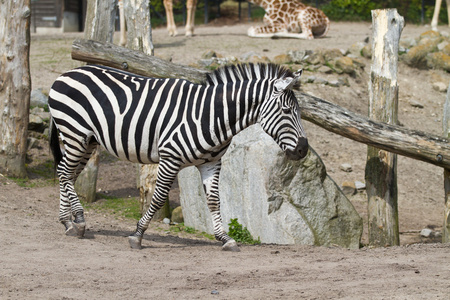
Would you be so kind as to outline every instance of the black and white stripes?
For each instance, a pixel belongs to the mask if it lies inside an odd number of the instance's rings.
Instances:
[[[301,72],[293,73],[287,69],[274,65],[251,64],[223,67],[208,75],[204,84],[196,84],[180,79],[158,79],[139,76],[118,70],[99,66],[85,66],[65,73],[56,80],[49,94],[49,105],[54,125],[58,128],[65,150],[58,164],[61,192],[60,219],[69,233],[84,225],[83,210],[73,189],[73,184],[95,147],[99,144],[118,158],[144,164],[160,162],[156,189],[149,210],[139,222],[135,234],[129,238],[132,247],[140,247],[142,236],[156,210],[163,205],[170,187],[180,169],[189,165],[197,165],[202,174],[215,229],[216,237],[224,243],[233,242],[222,229],[218,191],[218,175],[220,171],[220,159],[225,152],[233,136],[250,125],[259,122],[267,133],[271,135],[291,159],[298,159],[306,155],[308,145],[300,120],[299,107],[291,88],[299,79]],[[52,134],[52,147],[57,161],[60,154],[56,135]]]

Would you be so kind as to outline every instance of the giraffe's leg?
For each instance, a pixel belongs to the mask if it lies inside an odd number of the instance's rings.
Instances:
[[[450,0],[446,0],[447,10],[447,17],[449,21],[449,28],[450,26]]]
[[[431,26],[433,31],[437,31],[437,27],[438,23],[440,8],[441,8],[442,0],[436,0],[435,7],[432,19]],[[449,2],[448,0],[447,3],[447,8],[448,6]]]
[[[275,34],[274,34],[273,38],[288,38],[305,39],[313,39],[312,34],[311,32],[311,34],[303,32],[301,33],[293,33],[285,31],[286,32],[279,32]]]
[[[176,25],[174,20],[173,11],[173,0],[163,0],[164,7],[165,7],[167,22],[167,27],[170,36],[176,36],[177,34]]]
[[[197,0],[187,0],[186,6],[187,8],[187,15],[185,31],[186,31],[185,35],[188,36],[192,36],[194,32],[195,18],[195,14],[197,2]]]
[[[240,251],[235,240],[228,236],[224,230],[220,210],[219,185],[219,178],[221,167],[221,161],[209,163],[198,166],[201,176],[204,189],[206,194],[208,207],[211,213],[215,238],[223,243],[222,249],[226,251]]]
[[[140,249],[142,248],[141,244],[144,232],[148,227],[151,220],[156,212],[164,205],[169,193],[171,187],[180,168],[180,164],[178,161],[174,161],[166,159],[162,159],[159,163],[158,170],[156,185],[152,198],[149,209],[147,211],[138,222],[136,231],[129,237],[129,241],[131,248],[136,249]]]
[[[85,148],[66,147],[66,151],[60,163],[58,164],[57,171],[60,183],[60,213],[59,220],[65,227],[66,231],[66,235],[82,237],[84,236],[85,226],[84,212],[74,188],[74,183],[79,174],[80,174],[93,151],[97,147],[97,143],[91,143]]]

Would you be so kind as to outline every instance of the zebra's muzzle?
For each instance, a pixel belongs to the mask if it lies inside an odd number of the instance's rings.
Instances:
[[[290,149],[286,150],[286,154],[289,160],[299,160],[303,158],[307,155],[309,148],[308,142],[307,138],[305,138],[301,137],[299,140],[295,149],[291,150]]]

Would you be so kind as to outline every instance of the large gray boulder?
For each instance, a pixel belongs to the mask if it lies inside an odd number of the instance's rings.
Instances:
[[[220,178],[221,211],[226,229],[230,219],[237,218],[239,222],[248,228],[254,238],[259,237],[262,243],[321,245],[327,246],[334,245],[351,248],[359,248],[362,231],[362,220],[352,205],[332,179],[326,173],[325,166],[318,155],[311,149],[307,157],[299,161],[289,161],[275,142],[258,125],[254,125],[235,136],[227,152],[222,159],[222,170]],[[202,231],[213,233],[212,221],[208,210],[199,172],[195,167],[188,167],[179,173],[180,198],[183,211],[185,225],[190,226]]]

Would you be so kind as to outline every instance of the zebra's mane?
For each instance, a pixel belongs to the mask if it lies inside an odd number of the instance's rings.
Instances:
[[[285,67],[271,63],[267,64],[258,63],[258,64],[249,63],[245,64],[232,65],[224,66],[217,69],[213,72],[206,75],[207,77],[204,83],[208,86],[214,86],[231,82],[238,82],[250,80],[267,79],[280,79],[288,77],[294,77],[292,71]]]

